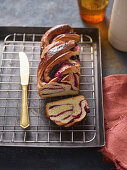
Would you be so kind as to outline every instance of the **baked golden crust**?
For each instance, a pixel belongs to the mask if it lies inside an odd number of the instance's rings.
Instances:
[[[67,33],[71,32],[72,34],[73,30],[71,26],[66,24],[61,24],[63,25],[58,25],[53,27],[46,32],[43,36],[41,40],[41,47],[45,48],[50,42],[50,41],[53,37],[63,33]]]
[[[61,34],[57,36],[53,39],[53,42],[62,41],[67,42],[71,40],[74,40],[77,44],[80,40],[80,36],[77,34]]]

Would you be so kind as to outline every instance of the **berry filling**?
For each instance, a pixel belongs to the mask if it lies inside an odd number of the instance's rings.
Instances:
[[[77,56],[73,56],[69,59],[74,60],[79,60],[79,55],[75,55]]]
[[[74,110],[72,109],[68,109],[68,110],[61,112],[56,115],[52,115],[49,117],[57,117],[67,112],[72,111]]]
[[[63,63],[56,73],[55,73],[54,77],[62,77],[63,74],[61,74],[65,72],[65,70],[66,70],[75,64],[69,63]]]
[[[49,73],[49,78],[50,76],[53,80],[55,74],[58,69],[59,71],[59,69],[61,65],[60,64],[58,65],[59,64],[55,65]]]

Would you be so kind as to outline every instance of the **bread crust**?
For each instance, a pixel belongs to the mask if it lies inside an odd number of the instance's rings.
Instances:
[[[62,34],[58,35],[58,36],[54,38],[53,42],[62,41],[66,42],[70,40],[74,40],[77,44],[80,40],[80,36],[77,34]]]
[[[49,73],[55,65],[57,65],[64,61],[68,60],[72,57],[71,56],[75,55],[79,55],[79,52],[77,51],[69,51],[65,53],[56,58],[51,62],[50,63],[46,68],[44,72],[45,81],[49,82],[51,79],[48,75],[49,75]],[[72,70],[73,72],[73,69]]]
[[[45,48],[49,43],[52,37],[54,37],[54,35],[58,35],[63,33],[72,32],[73,32],[73,30],[71,26],[67,24],[61,24],[63,25],[58,25],[53,27],[46,32],[43,36],[41,40],[41,47]]]

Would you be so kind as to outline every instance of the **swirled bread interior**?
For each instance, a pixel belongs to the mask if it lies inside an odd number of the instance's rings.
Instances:
[[[73,97],[52,102],[48,103],[47,102],[46,108],[46,112],[48,117],[58,125],[61,126],[69,127],[82,120],[86,117],[86,113],[89,112],[89,108],[87,102],[84,97],[85,96],[79,96]]]

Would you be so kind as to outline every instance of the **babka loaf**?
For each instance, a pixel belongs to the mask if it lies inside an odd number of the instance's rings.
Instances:
[[[61,126],[69,127],[73,125],[77,122],[79,122],[85,118],[87,112],[89,112],[89,108],[87,102],[84,97],[85,96],[79,96],[73,97],[52,102],[48,103],[47,102],[46,109],[46,113],[48,117],[58,125]]]
[[[65,24],[63,25],[59,25],[52,28],[47,31],[43,36],[41,40],[41,54],[40,61],[38,67],[37,74],[38,92],[40,97],[44,98],[49,97],[60,96],[69,95],[73,95],[78,94],[79,90],[80,67],[80,63],[79,58],[80,48],[78,44],[80,40],[80,36],[74,32],[71,26]]]

